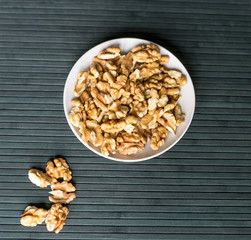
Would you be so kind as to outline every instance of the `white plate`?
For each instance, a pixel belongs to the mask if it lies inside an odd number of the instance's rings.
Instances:
[[[100,51],[108,47],[113,46],[118,46],[123,54],[129,51],[134,47],[141,44],[146,44],[153,43],[146,40],[134,38],[120,38],[116,39],[104,42],[94,47],[84,54],[75,64],[71,70],[68,76],[65,84],[63,101],[65,114],[66,118],[71,129],[75,135],[79,140],[81,142],[92,151],[101,156],[113,160],[127,162],[136,162],[150,159],[156,157],[170,149],[172,147],[180,140],[187,130],[192,120],[194,114],[195,106],[195,94],[193,84],[188,72],[183,65],[171,52],[155,43],[160,49],[161,55],[168,55],[170,58],[169,63],[165,66],[171,69],[177,69],[181,71],[187,78],[187,84],[185,87],[181,87],[181,97],[179,102],[185,115],[185,122],[180,125],[177,129],[175,137],[171,132],[166,139],[165,144],[156,151],[152,150],[148,142],[146,145],[144,150],[136,154],[127,156],[118,153],[114,154],[110,154],[110,156],[105,156],[101,153],[100,148],[94,146],[90,143],[85,143],[82,139],[77,127],[72,126],[68,119],[68,115],[72,108],[71,101],[74,97],[73,93],[78,75],[80,71],[83,71],[88,69],[92,63],[92,58],[96,56]]]

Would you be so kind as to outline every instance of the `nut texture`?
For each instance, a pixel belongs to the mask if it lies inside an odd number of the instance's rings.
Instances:
[[[65,223],[66,218],[69,212],[69,210],[65,207],[64,207],[59,203],[57,203],[52,205],[50,210],[48,212],[46,219],[46,226],[48,231],[54,231],[55,229],[55,233],[59,233],[62,230]]]
[[[46,218],[47,213],[48,211],[44,209],[40,208],[38,208],[35,206],[28,206],[25,210],[21,216],[23,217],[20,219],[20,223],[24,226],[29,227],[34,227],[38,225],[38,224],[42,224]]]
[[[169,69],[165,66],[169,61],[169,56],[162,56],[158,47],[152,44],[138,46],[134,48],[126,54],[122,55],[119,48],[111,47],[100,52],[97,57],[93,57],[93,64],[88,71],[80,73],[77,80],[74,93],[77,98],[72,101],[72,110],[69,115],[69,119],[74,127],[78,127],[84,141],[89,142],[96,147],[100,147],[102,154],[106,155],[113,154],[117,151],[121,154],[127,155],[134,154],[144,149],[145,143],[151,139],[150,147],[155,150],[162,146],[169,131],[175,134],[177,126],[184,122],[184,115],[181,109],[177,104],[179,98],[180,86],[186,86],[186,78],[179,70]],[[137,134],[141,136],[139,141],[131,141]]]
[[[42,188],[44,188],[51,184],[55,183],[56,181],[56,179],[55,178],[48,175],[48,174],[41,171],[37,169],[30,169],[28,173],[28,177],[31,182],[36,185]]]
[[[66,162],[67,161],[62,158],[55,158],[54,160],[48,161],[46,168],[46,172],[50,177],[58,179],[58,178],[62,178],[67,181],[70,181],[72,177],[72,173],[68,166]]]
[[[76,189],[72,184],[67,182],[68,181],[64,181],[60,183],[59,182],[51,186],[52,191],[48,192],[54,196],[49,196],[49,200],[52,202],[56,203],[67,204],[71,202],[75,197],[76,199],[76,194],[74,193],[72,193],[76,191]]]

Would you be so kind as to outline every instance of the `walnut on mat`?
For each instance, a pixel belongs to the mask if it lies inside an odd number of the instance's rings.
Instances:
[[[48,211],[44,209],[40,208],[38,208],[35,206],[28,206],[24,211],[22,215],[21,214],[22,218],[21,217],[20,222],[23,226],[30,227],[34,227],[38,225],[38,224],[42,224],[46,218]]]
[[[67,204],[73,200],[75,197],[76,199],[76,194],[72,192],[76,192],[76,188],[70,183],[66,181],[63,181],[63,182],[52,185],[51,186],[52,191],[48,192],[54,196],[49,196],[49,200],[52,202],[56,203]]]
[[[66,218],[69,212],[68,208],[67,207],[63,207],[60,203],[57,203],[52,205],[50,210],[48,212],[45,222],[46,222],[46,226],[48,231],[55,231],[56,234],[60,232],[65,224]]]

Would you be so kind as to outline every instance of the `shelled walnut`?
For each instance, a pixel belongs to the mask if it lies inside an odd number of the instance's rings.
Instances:
[[[70,183],[66,181],[63,181],[63,182],[52,185],[51,186],[52,191],[48,192],[54,196],[49,196],[49,200],[52,202],[56,203],[67,204],[71,202],[75,197],[76,199],[76,194],[72,192],[76,192],[76,188]]]
[[[143,150],[146,142],[151,140],[150,145],[154,151],[164,144],[168,131],[175,135],[177,126],[184,122],[184,115],[180,107],[177,103],[179,99],[180,86],[186,86],[186,78],[178,69],[169,69],[165,66],[169,61],[169,56],[162,56],[160,50],[155,44],[148,44],[135,47],[124,56],[118,47],[110,47],[100,52],[97,56],[93,58],[93,64],[88,71],[80,72],[77,80],[74,93],[77,98],[72,101],[72,110],[69,115],[69,119],[74,127],[78,127],[84,141],[89,142],[96,147],[100,147],[102,153],[106,156],[118,152],[125,155],[131,155]],[[137,141],[125,140],[125,136],[135,137],[140,131],[145,133],[147,137],[141,138]],[[134,119],[130,123],[128,119]]]
[[[46,168],[46,172],[50,177],[58,179],[58,178],[62,178],[67,181],[70,181],[72,177],[72,173],[68,166],[66,162],[63,158],[55,158],[54,160],[48,161]]]
[[[28,173],[28,177],[31,182],[36,185],[42,188],[48,187],[47,186],[57,182],[55,178],[49,176],[48,174],[41,171],[37,169],[30,169]]]
[[[46,226],[48,231],[55,231],[56,234],[60,232],[65,224],[66,218],[69,212],[68,208],[67,207],[63,207],[60,203],[55,203],[57,204],[53,204],[48,212],[45,222],[46,222]]]
[[[38,225],[38,224],[42,224],[46,218],[48,211],[44,209],[40,208],[38,208],[35,206],[28,206],[24,211],[22,215],[21,214],[22,218],[21,217],[20,222],[23,226],[30,227],[34,227]]]

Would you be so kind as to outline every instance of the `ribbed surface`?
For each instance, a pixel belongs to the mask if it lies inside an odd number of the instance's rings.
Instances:
[[[0,239],[75,239],[152,240],[162,239],[169,240],[250,240],[251,236],[251,72],[251,3],[247,0],[238,1],[216,0],[207,1],[201,0],[142,1],[138,0],[118,1],[114,0],[68,1],[0,0],[0,178]],[[155,159],[135,164],[123,164],[101,158],[85,148],[75,137],[68,126],[64,115],[62,103],[63,88],[67,75],[75,61],[86,51],[97,44],[116,37],[138,37],[148,39],[158,43],[173,52],[186,66],[194,82],[196,93],[196,111],[191,127],[180,142],[168,152]],[[70,213],[63,231],[58,235],[47,232],[44,225],[34,228],[24,228],[19,223],[20,215],[27,205],[45,203],[49,206],[48,189],[40,189],[31,184],[27,177],[27,171],[32,167],[44,168],[47,160],[56,155],[65,156],[73,172],[73,179],[77,188],[77,198],[69,205]]]

